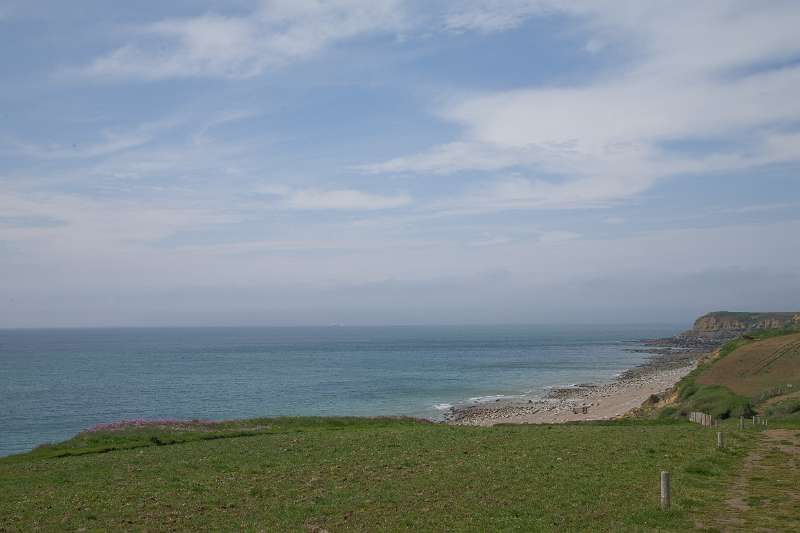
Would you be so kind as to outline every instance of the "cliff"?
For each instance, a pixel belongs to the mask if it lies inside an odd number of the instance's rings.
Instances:
[[[727,312],[723,311],[709,313],[698,318],[695,322],[693,327],[679,336],[685,339],[689,339],[713,341],[722,341],[734,338],[740,335],[751,331],[764,329],[800,327],[800,312],[767,312],[763,313],[741,312]]]

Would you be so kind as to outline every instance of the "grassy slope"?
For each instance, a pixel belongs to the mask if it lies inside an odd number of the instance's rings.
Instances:
[[[698,379],[698,383],[709,385],[724,385],[737,394],[751,398],[756,398],[761,394],[780,385],[790,384],[800,387],[800,333],[774,337],[742,346],[713,366]]]
[[[794,329],[763,330],[732,341],[723,346],[717,355],[703,362],[677,385],[678,403],[662,410],[662,415],[669,417],[684,417],[689,411],[702,411],[719,418],[749,416],[755,413],[755,399],[764,393],[778,386],[794,383],[800,384],[800,352],[794,348],[800,340],[800,334]]]
[[[720,360],[697,379],[698,383],[710,385],[723,385],[741,396],[755,398],[761,394],[780,385],[793,384],[800,387],[800,333],[769,338],[741,346],[724,358]]]
[[[759,406],[759,413],[772,421],[772,427],[793,428],[800,429],[800,391],[770,399]]]
[[[755,437],[750,433],[731,435],[727,451],[714,450],[714,430],[691,424],[634,422],[551,426],[452,427],[399,420],[337,419],[277,419],[235,423],[223,428],[175,431],[164,428],[100,433],[28,455],[0,459],[0,531],[41,530],[222,530],[307,531],[319,527],[334,531],[418,530],[422,531],[585,530],[607,531],[686,530],[697,516],[719,507],[724,490]],[[668,513],[658,512],[658,476],[662,468],[673,472],[674,510]],[[62,456],[71,449],[90,453]],[[188,442],[171,445],[162,444],[184,439]],[[235,436],[238,432],[255,433],[250,436]]]

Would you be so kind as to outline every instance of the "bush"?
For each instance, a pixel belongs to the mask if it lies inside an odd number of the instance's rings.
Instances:
[[[659,412],[658,417],[661,419],[677,418],[682,417],[682,414],[677,406],[671,405],[666,407],[665,407]]]
[[[725,419],[732,417],[745,416],[752,416],[753,412],[751,404],[749,399],[736,394],[726,387],[718,385],[699,385],[695,384],[693,392],[685,399],[686,408],[690,411],[698,411],[707,413],[716,418]]]

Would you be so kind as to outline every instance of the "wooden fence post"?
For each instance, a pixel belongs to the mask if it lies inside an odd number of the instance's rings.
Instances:
[[[739,423],[739,430],[743,430],[744,428],[744,417],[742,416],[740,416]]]
[[[666,471],[662,471],[660,477],[660,506],[662,511],[668,511],[670,507],[671,502],[670,493],[670,474]]]
[[[724,441],[724,433],[722,432],[717,432],[717,447],[722,450],[725,446]]]

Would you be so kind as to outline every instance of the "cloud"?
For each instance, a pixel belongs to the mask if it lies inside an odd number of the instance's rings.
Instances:
[[[634,52],[632,61],[587,83],[555,87],[537,87],[452,97],[437,112],[443,119],[462,127],[462,138],[416,153],[361,167],[367,173],[454,174],[471,171],[485,174],[494,184],[486,187],[484,197],[486,206],[593,206],[623,201],[646,191],[661,179],[672,175],[731,171],[800,159],[800,143],[791,127],[800,120],[800,101],[795,94],[800,82],[800,66],[790,60],[800,57],[800,38],[795,30],[800,21],[800,9],[793,3],[778,2],[756,6],[746,2],[669,2],[625,3],[613,1],[568,2],[542,1],[511,3],[487,1],[469,3],[453,16],[462,26],[496,31],[543,13],[559,13],[567,17],[592,41],[605,46],[590,46],[597,55],[622,44]],[[666,150],[663,144],[677,140],[689,143],[735,138],[748,147],[747,151],[721,150],[687,153]],[[518,176],[510,180],[502,176],[512,169]],[[475,195],[463,199],[470,204],[476,200]]]
[[[39,145],[13,141],[7,143],[13,153],[25,157],[37,159],[52,159],[93,158],[107,155],[143,145],[151,141],[153,137],[149,134],[136,132],[122,133],[107,132],[102,135],[103,139],[99,141],[86,144],[80,143],[74,143],[70,145],[57,144]]]
[[[444,175],[466,170],[492,171],[504,169],[527,161],[532,162],[538,159],[533,152],[542,150],[523,147],[522,149],[508,148],[477,142],[453,142],[436,146],[425,152],[412,156],[394,158],[384,162],[358,166],[357,169],[367,173],[375,174],[394,173],[420,173]]]
[[[659,231],[612,239],[575,239],[566,245],[531,242],[495,242],[492,249],[444,242],[417,251],[407,246],[388,246],[380,234],[366,243],[347,234],[332,243],[320,238],[316,244],[330,249],[308,261],[309,241],[269,241],[248,247],[254,252],[244,260],[239,254],[249,249],[226,244],[217,249],[154,250],[143,246],[129,253],[117,247],[70,250],[68,244],[48,249],[48,263],[59,265],[43,283],[41,261],[26,262],[23,253],[3,258],[0,288],[9,303],[0,308],[0,318],[6,326],[102,325],[247,324],[371,323],[556,322],[560,321],[611,322],[687,321],[710,309],[794,309],[800,282],[800,257],[795,249],[786,245],[786,235],[796,235],[800,225],[793,224]]]
[[[0,224],[0,241],[15,242],[33,245],[31,249],[46,252],[48,256],[61,254],[78,257],[87,251],[113,254],[135,253],[137,246],[150,244],[181,230],[205,228],[237,221],[238,217],[228,211],[190,206],[173,207],[171,199],[165,199],[161,205],[142,206],[139,202],[107,199],[93,200],[76,195],[64,194],[27,194],[0,190],[0,210],[6,219],[14,223]]]
[[[262,186],[256,189],[258,193],[270,196],[277,196],[280,200],[279,205],[289,209],[308,210],[375,210],[392,209],[408,205],[412,202],[412,198],[405,194],[388,195],[374,194],[352,189],[327,190],[323,189],[294,189],[284,186]]]
[[[182,121],[177,118],[173,117],[143,123],[127,129],[106,129],[99,132],[98,139],[87,141],[76,138],[73,143],[66,144],[62,143],[38,144],[20,141],[15,139],[6,140],[4,149],[0,144],[0,153],[7,153],[17,156],[34,159],[92,159],[119,153],[148,144],[167,131],[176,126]]]
[[[547,11],[549,2],[525,0],[473,0],[459,2],[449,9],[445,16],[445,27],[452,31],[478,31],[487,33],[508,30],[520,26],[526,19],[535,14],[540,14]]]
[[[230,16],[213,13],[192,17],[166,19],[135,29],[132,41],[98,58],[80,70],[80,74],[94,79],[138,79],[153,80],[190,77],[245,78],[256,76],[267,70],[312,57],[327,47],[345,40],[381,31],[394,31],[403,28],[404,17],[400,0],[264,0],[249,14],[242,16]]]

